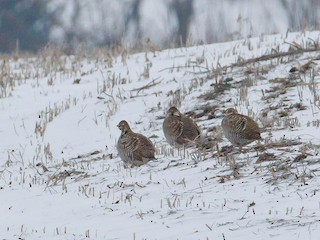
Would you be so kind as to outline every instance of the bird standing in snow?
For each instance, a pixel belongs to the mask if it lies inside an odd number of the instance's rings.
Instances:
[[[260,129],[257,123],[251,118],[247,116],[238,113],[236,109],[232,108],[226,109],[225,115],[221,123],[222,128],[225,136],[233,145],[239,147],[240,151],[242,150],[242,147],[256,140],[261,140]]]
[[[155,159],[155,148],[152,142],[146,137],[141,134],[133,132],[130,127],[128,123],[123,119],[117,126],[121,130],[121,134],[118,140],[117,144],[117,148],[120,158],[124,161],[125,165],[140,166],[150,161],[151,160]]]
[[[167,112],[166,116],[163,123],[163,131],[165,136],[167,140],[170,145],[180,147],[184,146],[188,147],[197,144],[201,135],[200,129],[194,121],[189,117],[179,112],[179,110],[175,107],[171,107]]]

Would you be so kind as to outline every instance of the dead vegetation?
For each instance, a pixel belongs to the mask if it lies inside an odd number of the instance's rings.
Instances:
[[[135,79],[129,73],[132,69],[127,67],[127,73],[119,73],[112,69],[118,66],[128,66],[133,57],[125,48],[88,54],[80,51],[75,55],[63,55],[61,50],[48,48],[39,53],[39,59],[21,60],[21,73],[17,73],[7,61],[3,59],[0,77],[1,98],[9,97],[16,85],[33,78],[32,87],[41,88],[40,78],[45,78],[45,83],[52,88],[61,81],[68,79],[73,87],[80,87],[87,82],[96,80],[91,78],[91,73],[98,72],[100,77],[95,91],[84,91],[83,96],[69,97],[52,103],[39,111],[34,130],[35,137],[33,157],[29,164],[23,152],[8,152],[6,167],[0,174],[2,182],[21,181],[17,184],[45,186],[45,192],[66,194],[76,189],[77,195],[95,199],[106,210],[112,212],[119,209],[121,205],[130,206],[137,202],[142,202],[149,195],[139,190],[158,185],[162,190],[168,188],[167,195],[160,199],[160,209],[166,208],[171,216],[182,208],[192,206],[195,192],[199,198],[209,190],[202,187],[207,184],[211,187],[221,183],[227,188],[233,184],[240,185],[255,178],[268,185],[278,187],[279,185],[294,186],[306,185],[315,179],[319,170],[319,146],[305,140],[300,132],[295,135],[303,125],[299,113],[305,111],[319,112],[320,101],[318,90],[319,74],[318,65],[319,57],[314,55],[319,50],[317,44],[303,46],[292,42],[290,49],[286,52],[281,52],[277,49],[258,58],[245,59],[239,55],[235,64],[221,66],[219,60],[215,67],[204,52],[199,56],[191,56],[182,64],[155,71],[156,65],[151,58],[159,55],[157,51],[144,53],[144,65],[134,73]],[[86,107],[85,100],[94,98],[96,107],[102,107],[92,116],[88,116],[96,125],[106,127],[110,138],[112,127],[109,122],[120,109],[122,104],[132,101],[139,101],[151,95],[159,98],[152,107],[145,103],[146,109],[134,123],[148,133],[156,146],[158,159],[140,168],[124,169],[112,146],[87,153],[81,153],[73,157],[57,158],[52,150],[52,143],[48,142],[46,137],[48,126],[68,111],[77,107],[84,111]],[[163,120],[163,114],[169,105],[175,105],[184,109],[187,115],[195,119],[203,130],[205,140],[200,147],[186,149],[175,149],[168,146],[161,137],[161,124]],[[223,135],[220,125],[224,110],[229,107],[236,107],[257,120],[261,128],[263,139],[260,143],[248,145],[242,153],[228,144]],[[188,179],[189,169],[197,169],[199,174],[192,176],[200,187],[190,189]],[[143,219],[157,212],[138,210],[134,216]],[[306,126],[320,128],[320,120],[310,118]],[[166,175],[171,172],[182,173],[186,176],[176,179]],[[161,87],[167,84],[180,82],[165,92]],[[168,75],[169,79],[157,76],[167,71],[178,75]],[[305,100],[305,89],[311,92],[312,99]],[[245,205],[252,209],[255,202]],[[208,176],[204,178],[196,178],[204,173]],[[145,118],[150,120],[148,124],[144,124]],[[140,85],[132,87],[134,81]],[[259,108],[252,108],[254,102]],[[84,119],[78,119],[78,125]],[[18,172],[20,177],[13,177]],[[282,70],[277,72],[280,65]],[[16,167],[18,171],[11,171]]]
[[[287,52],[280,52],[276,48],[260,57],[249,59],[243,59],[240,55],[236,62],[230,65],[222,66],[218,63],[216,67],[210,66],[204,53],[199,57],[189,58],[183,66],[178,65],[160,70],[160,73],[164,71],[177,72],[183,71],[194,76],[193,80],[179,89],[171,90],[165,94],[170,99],[169,105],[181,106],[187,95],[208,83],[210,88],[196,97],[205,104],[196,105],[186,114],[200,121],[219,122],[222,116],[223,108],[231,103],[231,98],[223,98],[236,91],[239,97],[237,102],[233,102],[233,105],[248,104],[250,89],[264,82],[270,83],[270,88],[261,90],[261,101],[265,102],[270,107],[260,110],[260,116],[254,114],[248,107],[248,112],[262,123],[262,130],[269,133],[276,130],[292,129],[300,126],[299,119],[291,116],[296,112],[309,109],[302,101],[293,103],[289,103],[286,98],[289,92],[297,88],[307,86],[311,89],[315,89],[314,81],[306,82],[307,73],[311,73],[310,78],[317,76],[316,68],[319,58],[312,56],[296,67],[291,67],[288,72],[288,77],[279,77],[268,79],[268,74],[280,64],[290,64],[303,54],[317,52],[319,48],[317,42],[311,41],[303,45],[293,42]],[[73,78],[73,84],[81,84],[84,77],[92,73],[82,70],[84,58],[90,65],[108,68],[113,68],[117,62],[117,56],[121,56],[121,62],[125,67],[131,56],[126,49],[120,47],[110,50],[101,50],[97,52],[86,53],[80,50],[74,55],[63,55],[63,48],[55,48],[49,46],[40,52],[37,60],[24,61],[25,66],[34,64],[31,72],[25,72],[25,78],[47,78],[47,84],[53,86],[58,79],[58,72],[64,76]],[[142,97],[148,95],[147,91],[151,92],[161,84],[163,79],[155,78],[138,88],[131,89],[129,97],[120,91],[114,92],[114,86],[127,84],[132,81],[129,77],[110,71],[105,72],[100,69],[104,84],[97,86],[98,99],[109,107],[105,113],[106,120],[116,113],[118,108],[117,99],[124,101],[130,98]],[[62,113],[78,103],[79,99],[69,97],[66,101],[51,105],[39,113],[39,118],[35,127],[35,134],[39,139],[44,137],[47,125]],[[207,124],[203,127],[206,137],[205,148],[220,152],[212,157],[228,156],[232,152],[223,146],[220,150],[217,146],[223,139],[223,134],[218,124]],[[14,88],[17,76],[13,75],[8,60],[4,59],[2,63],[1,81],[2,97],[8,96],[10,88]],[[254,148],[255,151],[261,152],[272,149],[285,152],[284,148],[303,144],[303,142],[287,139],[274,142],[267,142]],[[138,78],[142,80],[153,78],[150,74],[153,66],[146,50],[144,67]],[[39,146],[36,160],[40,159],[42,150],[47,159],[53,159],[49,144]],[[274,156],[267,153],[261,153],[258,158],[257,163],[274,160]],[[157,151],[166,156],[174,156],[173,152],[164,149]],[[64,171],[54,178],[60,179],[68,175]],[[314,120],[308,126],[319,126],[318,122]],[[160,109],[165,106],[160,105],[155,109]],[[45,170],[45,165],[38,165]],[[95,116],[96,122],[98,124],[97,116]],[[153,56],[157,55],[155,50]],[[159,92],[155,94],[163,94]]]

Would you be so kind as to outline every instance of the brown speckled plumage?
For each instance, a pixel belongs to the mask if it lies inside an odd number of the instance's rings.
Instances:
[[[261,138],[260,133],[260,129],[258,125],[254,120],[247,116],[238,113],[236,109],[230,108],[226,110],[226,112],[221,124],[225,137],[235,146],[239,147],[241,151],[243,146],[247,145],[256,140],[260,140]]]
[[[163,123],[163,131],[165,136],[167,140],[170,145],[179,147],[184,146],[188,146],[195,145],[199,139],[201,134],[200,130],[196,123],[189,117],[179,112],[179,110],[175,107],[171,107],[168,111]]]
[[[121,131],[121,134],[118,140],[117,148],[120,158],[124,161],[125,165],[140,166],[146,163],[151,160],[155,159],[155,149],[153,143],[146,137],[141,134],[136,133],[132,131],[129,125],[126,121],[122,120],[118,125],[118,127]]]

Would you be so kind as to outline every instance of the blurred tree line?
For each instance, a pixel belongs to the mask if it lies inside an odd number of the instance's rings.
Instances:
[[[295,31],[307,29],[313,30],[319,28],[320,0],[272,0],[266,1],[264,6],[261,1],[247,0],[241,1],[231,0],[120,0],[0,0],[0,52],[11,52],[18,48],[23,51],[37,51],[50,42],[54,44],[64,44],[72,49],[80,44],[90,47],[97,47],[128,43],[132,47],[136,47],[146,42],[151,41],[163,46],[173,45],[178,46],[185,46],[191,39],[209,43],[259,35],[263,31],[267,33],[280,32],[287,29]],[[255,8],[255,3],[258,10],[264,15],[265,21],[261,23],[259,12]]]
[[[54,16],[49,14],[47,10],[47,2],[39,0],[31,1],[5,0],[0,0],[0,52],[11,52],[18,47],[22,50],[34,51],[42,47],[49,42],[49,32]]]

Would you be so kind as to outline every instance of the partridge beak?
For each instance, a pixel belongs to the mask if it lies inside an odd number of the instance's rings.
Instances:
[[[171,115],[175,116],[180,117],[180,113],[178,112],[173,112],[173,114]]]

